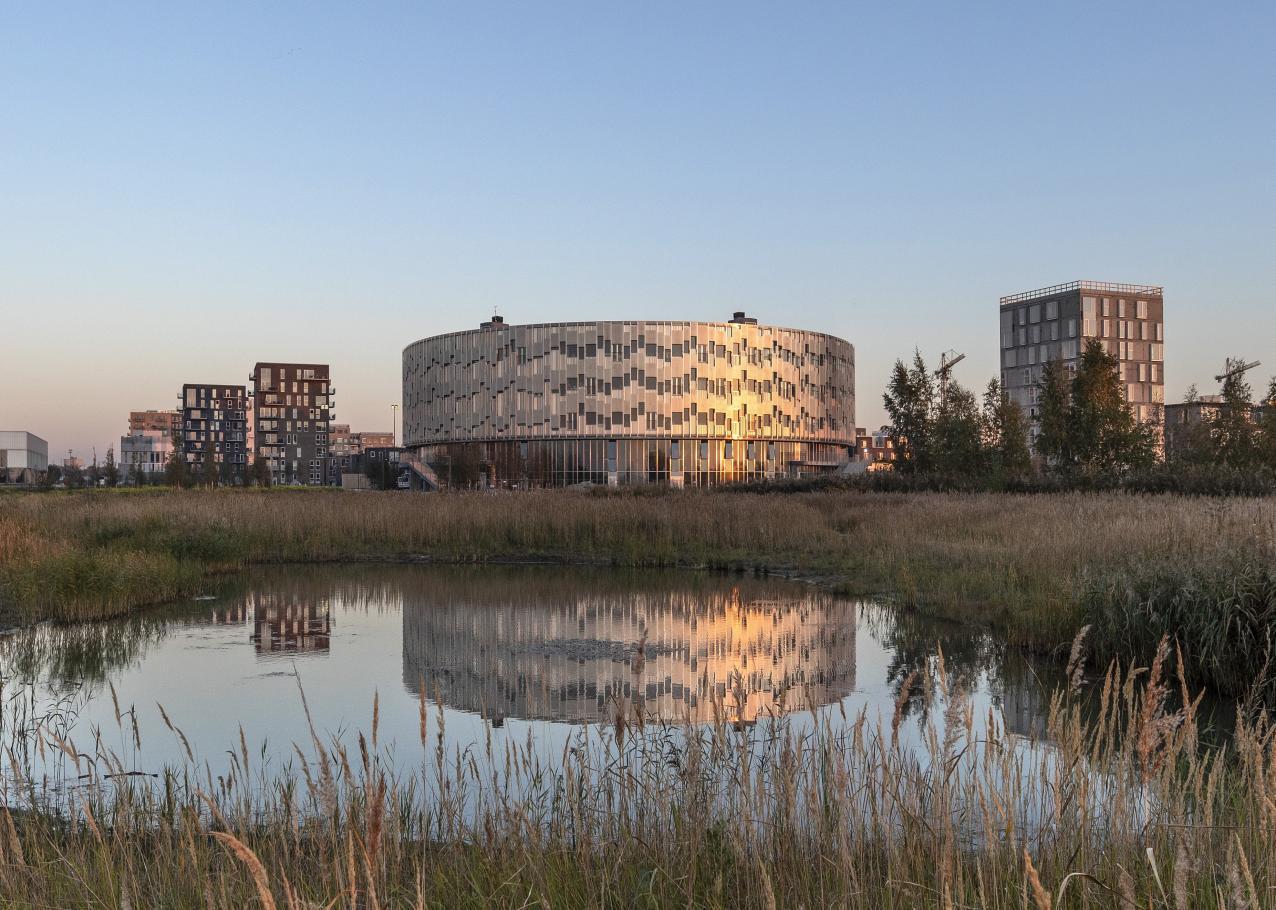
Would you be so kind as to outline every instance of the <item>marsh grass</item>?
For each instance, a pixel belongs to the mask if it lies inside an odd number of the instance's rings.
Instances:
[[[1198,741],[1195,704],[1175,677],[1176,654],[1162,641],[1152,667],[1108,671],[1094,701],[1067,690],[1053,697],[1042,741],[1006,733],[994,715],[979,719],[961,677],[946,670],[942,654],[902,689],[893,717],[821,713],[763,722],[741,732],[725,721],[690,727],[652,723],[631,703],[613,703],[613,723],[573,739],[555,759],[542,758],[529,742],[446,751],[443,713],[419,701],[419,771],[396,771],[379,736],[379,705],[373,700],[370,725],[353,740],[335,740],[315,730],[286,769],[271,765],[243,740],[212,760],[195,754],[154,778],[127,775],[129,765],[102,743],[123,738],[146,750],[128,716],[117,714],[118,734],[80,742],[64,731],[40,728],[37,744],[8,748],[9,807],[0,818],[0,898],[13,907],[641,907],[1104,908],[1120,906],[1170,908],[1269,906],[1276,881],[1276,739],[1268,722],[1241,717],[1230,749],[1204,750]],[[33,748],[62,759],[70,787],[50,791],[32,777]],[[909,701],[932,698],[924,720],[906,736]],[[184,743],[179,719],[165,716],[169,734]]]
[[[1063,649],[1087,618],[1081,591],[1139,572],[1160,570],[1171,584],[1210,574],[1226,558],[1269,564],[1276,559],[1276,503],[1268,499],[1206,499],[1114,493],[1082,493],[1051,495],[826,492],[779,495],[685,491],[462,493],[435,496],[327,491],[155,491],[14,494],[0,498],[0,600],[13,621],[96,618],[197,591],[207,573],[253,564],[419,558],[451,562],[539,560],[630,566],[690,566],[811,576],[851,594],[891,594],[903,607],[991,626],[1013,643],[1040,649]]]

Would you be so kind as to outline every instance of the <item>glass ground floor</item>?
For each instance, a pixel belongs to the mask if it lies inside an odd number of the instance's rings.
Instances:
[[[853,444],[757,439],[644,439],[566,438],[545,440],[515,440],[442,444],[417,447],[418,457],[432,467],[442,482],[453,487],[519,487],[566,486],[581,483],[605,485],[660,484],[689,487],[810,476],[836,472],[850,461],[854,452]]]

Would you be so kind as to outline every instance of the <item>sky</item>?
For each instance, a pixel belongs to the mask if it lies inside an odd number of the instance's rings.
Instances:
[[[832,332],[857,346],[857,423],[882,424],[881,391],[893,360],[918,349],[932,362],[949,348],[969,355],[954,376],[977,388],[997,373],[999,296],[1081,278],[1165,286],[1167,400],[1179,400],[1191,382],[1207,393],[1227,355],[1263,360],[1255,386],[1276,369],[1276,3],[894,3],[0,4],[0,429],[26,429],[48,439],[53,457],[117,445],[131,409],[175,407],[182,382],[245,383],[255,361],[330,362],[340,421],[360,430],[385,429],[400,398],[401,349],[420,337],[472,327],[496,310],[511,323],[598,319],[723,319],[742,309],[766,322]]]

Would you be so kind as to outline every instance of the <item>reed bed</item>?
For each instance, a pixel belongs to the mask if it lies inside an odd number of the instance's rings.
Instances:
[[[198,590],[206,573],[258,563],[417,558],[462,562],[536,559],[629,566],[697,566],[815,576],[852,594],[890,594],[906,607],[992,626],[1014,644],[1063,649],[1088,617],[1080,594],[1097,580],[1113,580],[1155,565],[1186,576],[1214,570],[1226,556],[1269,565],[1276,559],[1276,502],[1269,499],[1214,499],[1109,493],[1051,495],[826,492],[785,495],[673,491],[646,494],[552,491],[424,496],[402,494],[212,490],[9,495],[0,498],[0,609],[14,620],[97,618]]]
[[[1270,906],[1276,894],[1276,740],[1269,722],[1240,715],[1231,747],[1206,750],[1198,740],[1196,705],[1175,673],[1178,657],[1164,640],[1152,665],[1122,673],[1110,667],[1098,692],[1060,691],[1053,698],[1041,740],[1006,732],[994,714],[977,718],[961,676],[946,670],[942,654],[902,685],[893,716],[846,716],[833,709],[736,728],[726,697],[715,722],[699,726],[655,724],[635,704],[614,703],[614,723],[582,733],[553,760],[541,758],[530,742],[447,752],[443,713],[419,702],[419,770],[404,770],[402,753],[392,763],[378,734],[379,707],[373,701],[370,725],[351,742],[315,732],[283,769],[241,740],[213,759],[193,754],[155,778],[127,776],[127,763],[102,745],[115,735],[77,740],[63,728],[36,725],[8,744],[8,802],[0,821],[0,896],[5,906],[227,908],[625,907],[756,908],[798,907],[947,908],[1252,908]],[[37,751],[61,759],[68,788],[49,790],[32,770]],[[128,714],[117,713],[118,736],[145,747]],[[177,717],[163,733],[184,740]]]

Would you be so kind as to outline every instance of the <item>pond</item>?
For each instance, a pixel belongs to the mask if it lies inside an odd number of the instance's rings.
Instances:
[[[102,623],[23,630],[0,640],[5,742],[18,748],[43,786],[64,786],[107,774],[148,775],[189,762],[215,778],[251,755],[260,766],[282,768],[313,738],[352,745],[373,727],[388,762],[403,770],[507,742],[527,747],[550,764],[574,739],[608,729],[620,715],[676,725],[721,721],[742,730],[783,715],[800,724],[820,718],[837,727],[862,713],[890,720],[905,681],[916,696],[903,705],[902,735],[917,739],[934,704],[921,682],[942,656],[948,674],[962,683],[978,726],[991,722],[1025,736],[1041,726],[1050,691],[1063,680],[1053,661],[1036,666],[983,634],[926,621],[875,602],[848,599],[810,584],[773,578],[680,571],[630,571],[533,566],[466,567],[337,565],[254,570],[215,580],[201,598]],[[82,760],[73,764],[57,741],[73,742]]]

